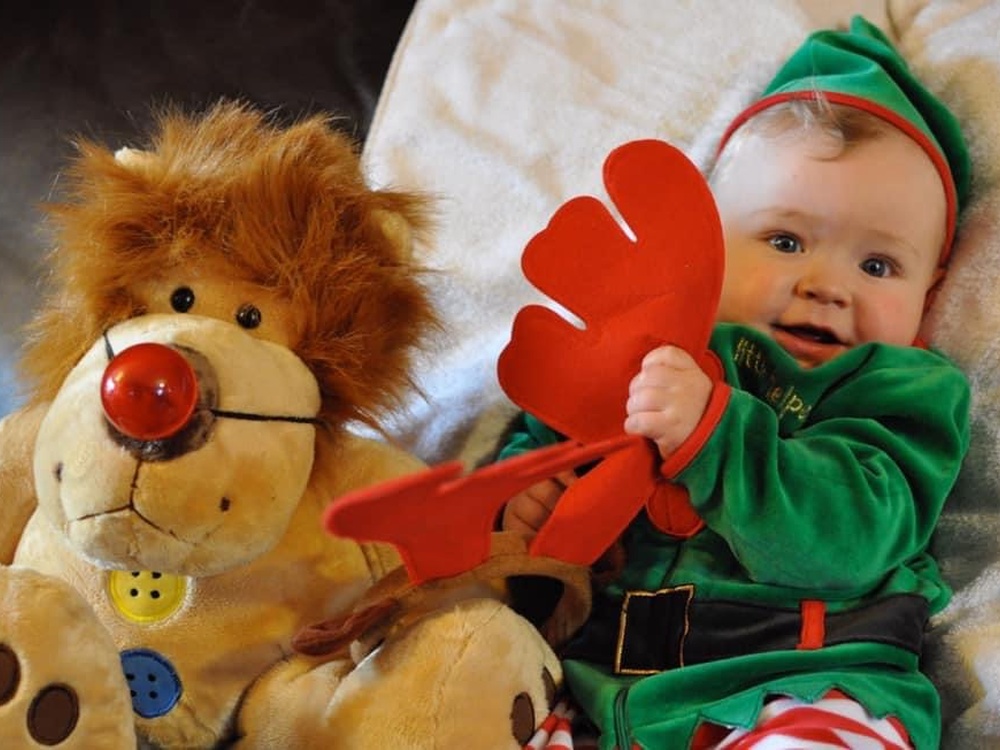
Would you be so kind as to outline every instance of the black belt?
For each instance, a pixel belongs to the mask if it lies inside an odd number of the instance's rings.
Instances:
[[[882,643],[920,654],[929,612],[928,602],[916,594],[892,594],[852,610],[828,613],[821,602],[808,602],[804,608],[792,609],[725,600],[695,599],[693,586],[682,586],[654,592],[628,592],[623,600],[597,596],[589,622],[561,653],[562,658],[581,659],[611,666],[618,674],[649,674],[684,666],[769,651],[827,646],[856,642]]]

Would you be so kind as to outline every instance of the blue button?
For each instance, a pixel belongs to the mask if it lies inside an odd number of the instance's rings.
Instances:
[[[134,712],[143,718],[150,719],[162,716],[170,712],[179,700],[182,693],[181,681],[171,663],[159,653],[148,649],[134,649],[121,652],[121,662],[130,690]]]

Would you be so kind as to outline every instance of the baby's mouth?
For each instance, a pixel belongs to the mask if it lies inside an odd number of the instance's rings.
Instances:
[[[838,345],[843,345],[843,343],[831,330],[808,325],[776,325],[775,328],[797,338],[819,344]]]

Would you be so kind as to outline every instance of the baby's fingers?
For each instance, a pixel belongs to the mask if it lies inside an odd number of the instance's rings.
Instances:
[[[624,423],[624,430],[627,434],[640,436],[657,440],[663,435],[667,428],[668,421],[661,411],[651,411],[630,412]]]
[[[641,365],[642,370],[652,367],[666,367],[672,369],[688,369],[699,366],[688,352],[681,348],[671,345],[665,345],[652,350],[644,358]]]
[[[504,530],[515,531],[533,536],[547,521],[565,488],[562,483],[554,480],[549,480],[535,485],[511,499],[504,508],[502,526]]]

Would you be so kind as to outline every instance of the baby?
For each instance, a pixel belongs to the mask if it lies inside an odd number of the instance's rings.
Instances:
[[[968,384],[957,367],[918,341],[922,318],[946,265],[968,184],[968,152],[954,116],[918,82],[881,31],[857,17],[848,31],[818,31],[791,57],[759,100],[736,119],[724,136],[710,180],[722,221],[726,250],[725,279],[711,346],[722,362],[726,382],[713,383],[685,350],[667,345],[650,351],[630,384],[624,430],[653,440],[664,462],[677,454],[692,456],[684,466],[670,461],[667,479],[684,485],[706,526],[689,538],[672,537],[643,512],[621,537],[626,560],[618,576],[597,594],[592,617],[562,655],[572,696],[601,730],[601,748],[757,747],[852,747],[860,736],[873,747],[937,748],[940,731],[939,698],[917,666],[926,619],[945,605],[950,595],[927,546],[968,444]],[[513,498],[504,510],[503,527],[530,535],[537,531],[574,475],[568,473]],[[528,414],[501,456],[511,455],[561,438]]]

